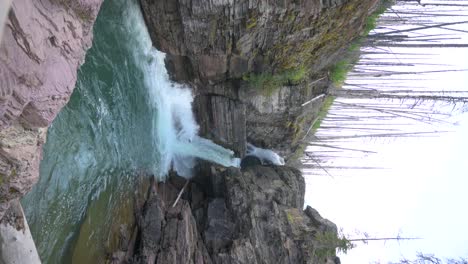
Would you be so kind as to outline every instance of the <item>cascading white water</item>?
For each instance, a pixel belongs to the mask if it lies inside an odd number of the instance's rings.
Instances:
[[[265,149],[257,147],[250,143],[247,144],[247,148],[246,155],[249,156],[254,156],[260,159],[261,163],[263,164],[284,165],[285,165],[285,161],[283,157],[280,156],[275,152],[269,149]]]
[[[164,54],[153,49],[137,0],[104,1],[93,29],[94,35],[93,45],[87,53],[86,60],[79,70],[77,84],[68,104],[64,107],[48,130],[48,136],[41,165],[39,181],[22,201],[41,259],[45,263],[90,263],[90,258],[95,263],[104,263],[107,259],[106,255],[110,228],[120,215],[115,213],[127,206],[122,202],[130,200],[139,182],[137,175],[154,175],[163,180],[172,165],[181,176],[190,177],[197,158],[209,160],[225,166],[238,166],[238,160],[234,158],[232,152],[197,136],[198,130],[191,108],[193,98],[189,89],[170,82],[164,64]]]
[[[197,135],[199,128],[195,120],[192,109],[193,96],[190,89],[182,85],[171,82],[164,64],[165,54],[152,47],[152,43],[139,7],[134,3],[132,7],[127,10],[133,14],[128,14],[127,27],[132,28],[137,32],[138,43],[139,47],[135,48],[133,56],[136,64],[140,66],[144,73],[144,81],[149,91],[148,101],[157,113],[153,125],[153,134],[154,144],[159,150],[161,162],[154,169],[155,173],[164,177],[172,166],[180,176],[188,178],[192,177],[192,170],[195,165],[195,157],[217,163],[224,166],[239,166],[240,160],[234,157],[233,152]]]

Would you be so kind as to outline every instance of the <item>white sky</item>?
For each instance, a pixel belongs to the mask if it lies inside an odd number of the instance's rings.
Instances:
[[[443,133],[431,137],[381,138],[370,138],[348,139],[339,143],[341,147],[375,150],[378,154],[366,154],[346,151],[347,155],[357,157],[353,159],[338,158],[330,161],[325,165],[383,166],[389,169],[382,170],[329,170],[334,178],[327,176],[319,170],[303,170],[306,181],[306,203],[317,209],[323,216],[336,223],[350,238],[363,236],[355,231],[366,232],[372,236],[393,237],[399,234],[403,237],[421,237],[421,240],[393,242],[371,242],[367,245],[360,245],[341,258],[343,263],[387,263],[391,261],[398,261],[401,257],[412,258],[418,252],[434,254],[438,257],[468,257],[468,160],[468,114],[457,111],[452,116],[443,118],[448,123],[440,123],[433,126],[412,122],[412,131],[429,130],[447,130],[453,132]],[[422,80],[400,82],[402,87],[422,87],[426,90],[468,90],[468,72],[451,72],[445,73],[423,75]],[[468,69],[468,48],[437,49],[427,49],[425,53],[436,54],[419,60],[436,64],[446,64],[449,66],[413,67],[412,71],[450,69]],[[344,135],[351,132],[345,130],[335,131],[318,130],[317,136],[332,135]],[[457,39],[448,43],[468,43],[468,34],[458,33]],[[401,62],[418,61],[407,56],[395,59]],[[455,29],[468,30],[467,24],[449,27]],[[396,76],[393,83],[402,80],[412,76]],[[452,108],[437,106],[433,108],[448,112]],[[405,49],[391,48],[394,53],[411,50]],[[339,113],[344,111],[332,107],[331,112]],[[394,7],[394,10],[408,10],[408,7]],[[453,3],[468,5],[468,1],[457,1]],[[397,119],[389,122],[408,122],[408,120]],[[396,128],[382,123],[379,127]],[[461,14],[468,14],[467,6]],[[433,30],[428,32],[436,34],[441,31]],[[375,83],[382,83],[381,79],[376,79]],[[321,125],[334,123],[324,121]],[[445,4],[452,1],[437,1]],[[461,22],[467,17],[460,17]],[[448,18],[443,16],[439,21]],[[373,83],[366,79],[365,83]],[[420,109],[428,109],[427,105]]]

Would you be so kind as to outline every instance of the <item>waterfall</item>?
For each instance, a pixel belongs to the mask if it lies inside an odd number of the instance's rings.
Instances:
[[[31,230],[43,263],[71,263],[78,260],[80,256],[91,256],[97,260],[107,251],[103,246],[110,227],[115,220],[115,209],[122,207],[122,202],[128,201],[135,190],[135,174],[141,172],[154,175],[163,181],[172,166],[181,176],[190,177],[197,159],[204,159],[226,166],[239,166],[239,160],[233,156],[233,152],[198,136],[198,127],[192,111],[193,96],[190,89],[170,81],[164,63],[164,54],[153,48],[137,1],[114,0],[104,1],[93,29],[94,35],[93,45],[87,53],[85,62],[79,70],[77,84],[69,102],[62,110],[49,128],[40,169],[39,181],[22,201]],[[93,229],[87,231],[82,229],[84,220],[93,225]],[[90,246],[77,246],[80,237]]]
[[[126,23],[129,31],[135,29],[139,46],[134,49],[133,55],[136,64],[140,66],[144,74],[144,81],[149,91],[149,104],[156,109],[157,114],[153,122],[153,138],[160,152],[159,175],[163,176],[167,174],[172,165],[179,175],[188,178],[192,177],[192,170],[195,164],[195,158],[207,160],[225,166],[239,167],[240,160],[234,157],[234,153],[216,144],[209,140],[198,137],[198,125],[195,120],[192,110],[193,95],[188,87],[171,82],[164,64],[164,54],[152,47],[152,43],[139,7],[135,2],[129,8]]]
[[[265,149],[257,147],[250,143],[248,143],[247,146],[246,156],[254,156],[258,158],[261,162],[263,164],[284,165],[285,165],[285,161],[283,157],[280,156],[275,152],[269,149]]]

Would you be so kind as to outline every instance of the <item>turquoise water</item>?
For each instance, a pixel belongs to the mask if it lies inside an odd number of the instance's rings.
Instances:
[[[94,219],[87,214],[87,209],[98,201],[106,205],[100,215],[106,218],[104,224],[112,223],[112,212],[134,185],[135,174],[142,172],[163,179],[172,165],[182,176],[189,177],[197,158],[207,159],[226,166],[236,166],[238,162],[230,151],[197,136],[198,128],[191,109],[192,95],[190,90],[170,82],[164,64],[164,54],[153,49],[138,5],[133,1],[116,0],[104,2],[95,24],[93,46],[86,55],[86,61],[79,70],[77,84],[69,103],[62,110],[49,129],[41,164],[39,182],[22,201],[40,255],[44,263],[67,263],[71,261],[80,226],[85,219]],[[100,227],[96,226],[96,231],[87,239],[98,244],[104,234],[99,232]]]
[[[133,180],[129,173],[135,170],[154,172],[158,165],[158,153],[151,133],[155,111],[148,102],[148,91],[145,87],[143,77],[144,73],[132,57],[132,47],[138,45],[134,36],[128,34],[128,29],[122,20],[122,15],[126,11],[121,1],[105,1],[95,25],[93,47],[88,51],[85,64],[79,70],[77,84],[70,101],[60,113],[49,129],[40,169],[40,178],[38,183],[24,199],[23,203],[28,220],[41,257],[44,263],[63,263],[71,251],[77,231],[89,205],[105,188],[125,189]]]

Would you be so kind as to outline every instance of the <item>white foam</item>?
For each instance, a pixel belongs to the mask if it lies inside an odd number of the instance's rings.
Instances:
[[[285,163],[284,159],[275,152],[271,150],[267,149],[259,148],[249,143],[248,142],[247,147],[246,155],[249,155],[254,156],[260,159],[262,163],[263,164],[284,165],[285,165]]]
[[[135,60],[143,72],[145,83],[149,91],[149,103],[153,106],[155,114],[153,129],[154,146],[158,148],[160,155],[160,161],[154,168],[157,174],[164,177],[172,166],[180,176],[190,178],[197,158],[214,162],[224,166],[239,166],[239,159],[235,158],[232,151],[217,145],[211,141],[198,136],[199,127],[194,117],[192,109],[193,96],[191,90],[187,87],[171,82],[164,64],[165,54],[153,48],[141,13],[137,5],[129,9],[132,19],[128,19],[129,25],[137,31],[140,47],[136,47],[134,53]]]

